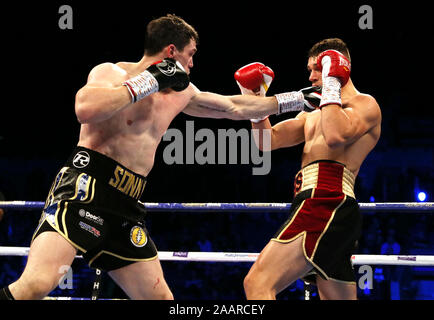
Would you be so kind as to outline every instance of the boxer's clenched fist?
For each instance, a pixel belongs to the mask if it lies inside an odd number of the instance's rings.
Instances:
[[[311,86],[313,87],[309,87],[299,90],[303,93],[304,99],[304,107],[303,111],[308,112],[314,111],[315,109],[319,108],[319,107],[321,100],[321,87],[317,86]]]
[[[347,58],[341,53],[335,50],[326,50],[317,56],[317,65],[322,74],[322,96],[320,106],[320,108],[329,105],[337,105],[342,106],[341,95],[341,87],[346,85],[349,79],[351,70],[351,65]]]
[[[326,50],[320,54],[317,58],[317,65],[319,69],[322,73],[323,79],[326,77],[334,77],[338,78],[342,86],[345,86],[349,79],[351,69],[351,65],[347,58],[341,53],[335,50]]]
[[[250,95],[265,96],[267,91],[271,84],[274,78],[274,73],[272,69],[259,62],[255,62],[242,67],[234,73],[234,77],[243,95]],[[259,119],[251,119],[252,122],[257,123],[269,117],[267,116]]]
[[[143,72],[136,76],[124,82],[123,85],[126,86],[131,96],[131,102],[134,103],[153,93],[169,88],[170,88],[176,91],[181,91],[187,88],[189,84],[189,77],[179,62],[171,58],[168,58],[154,63]]]
[[[274,73],[272,69],[259,62],[255,62],[247,65],[243,67],[236,71],[234,77],[241,90],[242,94],[253,94],[261,96],[265,96],[266,93],[274,78]]]

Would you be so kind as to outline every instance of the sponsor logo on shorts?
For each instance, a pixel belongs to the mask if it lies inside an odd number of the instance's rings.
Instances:
[[[133,245],[137,247],[142,247],[146,245],[147,241],[147,237],[145,232],[143,228],[139,226],[135,226],[131,229],[130,234],[130,239]]]
[[[89,163],[90,162],[90,158],[89,154],[85,151],[79,151],[74,157],[73,161],[73,165],[77,168],[82,168],[86,167]]]
[[[100,225],[103,225],[104,221],[104,219],[103,219],[99,216],[94,215],[87,211],[83,209],[80,209],[79,212],[80,217],[82,217],[88,220],[96,223]]]
[[[99,230],[81,221],[80,220],[79,225],[80,227],[85,230],[89,232],[95,236],[96,237],[100,237],[100,235],[101,235]]]

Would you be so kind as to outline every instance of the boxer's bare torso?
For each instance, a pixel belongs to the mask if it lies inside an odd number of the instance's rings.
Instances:
[[[187,89],[181,92],[170,90],[155,93],[134,104],[128,105],[105,120],[98,122],[82,123],[78,145],[97,151],[110,157],[137,173],[147,176],[153,165],[156,150],[164,134],[172,121],[188,104],[195,92],[191,85]],[[107,76],[114,86],[119,86],[126,80],[143,71],[143,66],[136,63],[119,63],[113,66],[113,71]]]
[[[356,92],[353,92],[348,96],[343,95],[343,112],[355,114],[359,117],[352,125],[359,126],[358,133],[349,140],[344,143],[331,147],[326,142],[321,121],[322,111],[318,110],[310,113],[303,113],[304,122],[304,131],[305,143],[302,158],[302,168],[313,161],[325,159],[337,161],[343,163],[356,177],[362,163],[368,154],[375,146],[380,136],[381,130],[380,124],[381,120],[380,110],[374,98],[370,96]]]

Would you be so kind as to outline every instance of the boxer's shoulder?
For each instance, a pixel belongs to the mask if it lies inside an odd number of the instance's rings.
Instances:
[[[121,61],[121,62],[114,63],[114,66],[118,68],[120,68],[126,71],[135,70],[133,69],[137,68],[137,63]]]
[[[88,76],[88,82],[98,82],[112,80],[116,80],[121,81],[126,78],[128,78],[129,73],[128,70],[116,64],[108,62],[105,62],[100,64],[93,67]]]
[[[360,108],[365,108],[369,107],[371,108],[378,109],[379,111],[379,106],[376,100],[372,95],[364,93],[357,92],[356,94],[351,96],[347,99],[344,100],[343,107]]]

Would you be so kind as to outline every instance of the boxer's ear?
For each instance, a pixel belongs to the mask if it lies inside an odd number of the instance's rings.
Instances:
[[[176,46],[173,44],[171,44],[166,47],[167,52],[165,53],[167,53],[167,57],[169,58],[173,58],[174,57],[175,49],[176,51]]]

